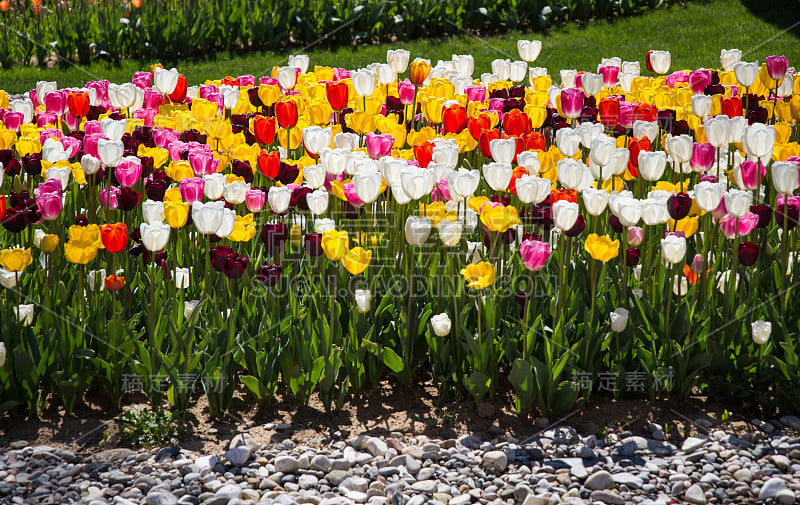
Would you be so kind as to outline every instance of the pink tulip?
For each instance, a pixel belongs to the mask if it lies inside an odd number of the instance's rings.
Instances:
[[[248,86],[254,86],[255,82],[255,79],[253,75],[242,75],[237,78],[239,83],[240,88],[241,87]]]
[[[278,79],[266,76],[265,76],[259,78],[259,85],[279,85]]]
[[[715,157],[716,151],[715,147],[709,143],[700,143],[694,142],[692,149],[692,155],[690,161],[690,165],[695,172],[704,172],[710,169],[713,165]]]
[[[179,186],[179,191],[183,200],[188,203],[192,203],[196,201],[201,201],[204,193],[204,180],[199,177],[194,177],[192,178],[187,178],[180,181]]]
[[[49,112],[37,111],[36,116],[36,122],[37,128],[42,128],[48,125],[55,125],[57,122],[57,114]]]
[[[110,82],[106,80],[101,80],[97,81],[91,81],[86,84],[86,88],[95,90],[96,100],[95,102],[100,106],[107,108],[109,106],[108,91],[108,87]]]
[[[44,98],[44,102],[46,110],[60,116],[63,114],[67,106],[66,94],[61,90],[53,92],[47,93]]]
[[[132,79],[132,83],[138,87],[144,90],[150,88],[152,85],[153,74],[149,72],[139,71],[140,72],[135,72]]]
[[[72,137],[65,136],[61,138],[61,143],[63,144],[64,148],[69,154],[69,158],[76,156],[81,147],[82,143],[80,139]]]
[[[179,139],[179,135],[173,130],[162,128],[153,128],[152,133],[153,141],[156,147],[162,148],[166,148],[174,142]]]
[[[262,190],[257,188],[255,189],[247,190],[245,196],[245,204],[249,212],[255,213],[260,211],[264,208],[266,200],[266,193]]]
[[[447,179],[445,178],[436,183],[430,194],[432,201],[446,201],[451,199],[448,186]]]
[[[486,95],[486,88],[480,86],[470,85],[465,88],[465,94],[466,92],[468,102],[476,102],[483,103],[485,99]]]
[[[98,144],[100,139],[108,140],[108,138],[101,134],[93,134],[89,135],[84,135],[84,152],[96,158],[99,158],[98,149]]]
[[[752,190],[757,188],[759,183],[759,178],[758,174],[760,168],[760,180],[763,181],[766,175],[766,167],[759,162],[747,160],[740,163],[741,181],[744,187],[743,189],[747,189]]]
[[[773,55],[767,57],[765,61],[768,73],[771,78],[778,82],[782,81],[787,71],[788,65],[788,59],[784,56],[779,56]]]
[[[627,228],[626,232],[628,244],[633,247],[636,247],[640,245],[643,239],[643,228],[639,227],[632,226]]]
[[[333,77],[334,81],[350,78],[351,74],[349,70],[342,68],[334,68]],[[299,75],[299,69],[297,69],[298,73]]]
[[[414,95],[415,89],[413,84],[407,79],[398,83],[398,93],[400,101],[403,105],[407,105],[411,104],[414,100]]]
[[[60,180],[55,178],[51,178],[39,184],[37,188],[34,188],[34,197],[37,197],[46,193],[51,193],[56,195],[61,198],[63,190]]]
[[[97,120],[93,120],[91,121],[86,121],[84,124],[84,131],[85,135],[98,134],[102,133],[101,123]]]
[[[132,157],[125,157],[115,169],[115,175],[120,185],[129,188],[135,185],[140,179],[142,172],[142,165],[138,158]]]
[[[530,270],[537,271],[544,267],[548,260],[551,254],[550,247],[548,243],[535,240],[524,240],[520,247],[520,252],[524,265]]]
[[[751,212],[747,212],[742,217],[738,218],[728,215],[719,220],[719,225],[722,232],[728,239],[732,239],[736,237],[738,231],[738,236],[741,237],[748,235],[756,226],[758,222],[758,215]]]
[[[140,109],[135,111],[133,115],[134,119],[140,119],[144,120],[144,126],[152,127],[154,123],[154,119],[156,112],[154,109],[148,109]]]
[[[500,98],[489,98],[489,110],[496,111],[499,113],[502,113],[504,104],[506,99]]]
[[[355,190],[354,183],[350,182],[343,185],[343,191],[345,196],[350,204],[355,207],[362,207],[366,204],[360,198]]]
[[[389,134],[376,134],[371,132],[366,135],[366,146],[369,156],[373,159],[379,159],[392,153],[391,150],[394,144],[394,137]]]
[[[218,114],[221,114],[224,109],[224,97],[221,93],[213,92],[206,95],[205,99],[211,102],[217,103],[218,106],[217,111]]]
[[[720,202],[716,209],[711,212],[713,217],[718,220],[728,216],[727,209],[725,203],[724,196]]]
[[[203,150],[195,150],[188,153],[188,161],[196,176],[208,175],[216,172],[216,168],[213,164],[214,159],[211,152]]]
[[[620,113],[619,124],[625,128],[632,128],[634,120],[634,112],[636,104],[630,102],[624,101],[620,101]]]
[[[35,196],[35,201],[41,213],[44,220],[51,221],[57,219],[63,207],[62,199],[59,193],[45,192]]]
[[[197,97],[207,99],[207,95],[214,93],[218,93],[219,89],[213,83],[208,85],[202,85],[198,87]]]
[[[99,194],[101,205],[106,208],[113,210],[117,209],[119,205],[118,199],[120,192],[120,188],[113,186],[108,187],[100,189]]]
[[[184,142],[177,140],[173,140],[168,142],[165,146],[167,148],[171,160],[177,162],[182,160],[182,155],[183,151],[187,150],[187,146]]]
[[[7,111],[3,114],[2,120],[8,130],[19,131],[22,124],[24,120],[24,114],[19,112]]]
[[[561,91],[561,107],[565,117],[571,119],[575,119],[580,116],[583,109],[584,98],[584,94],[582,90],[577,88],[568,88]]]
[[[157,110],[163,103],[164,98],[161,94],[156,92],[151,89],[144,90],[143,108],[148,109]]]
[[[702,255],[698,253],[694,257],[692,263],[692,270],[695,274],[699,275],[704,272],[705,267],[705,263]]]
[[[694,71],[690,72],[689,76],[688,81],[692,90],[696,94],[703,94],[705,89],[711,82],[711,71],[704,69],[699,69]]]
[[[32,102],[35,109],[38,108],[41,104],[38,99],[36,90],[34,89],[33,89],[28,92],[28,95]]]
[[[665,77],[665,82],[670,88],[674,89],[678,83],[688,82],[689,77],[687,73],[682,71],[677,71]]]
[[[45,142],[48,138],[57,138],[57,139],[61,138],[62,134],[61,130],[54,128],[45,128],[39,131],[39,141],[43,146]]]
[[[603,79],[603,87],[607,88],[611,88],[615,86],[617,82],[620,69],[615,66],[603,66],[598,69],[598,73],[602,75]]]
[[[77,130],[80,124],[79,119],[74,116],[70,113],[68,109],[64,112],[64,120],[68,127],[72,130]]]

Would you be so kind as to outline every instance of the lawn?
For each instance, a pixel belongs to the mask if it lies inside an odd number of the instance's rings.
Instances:
[[[796,23],[797,1],[785,0],[765,2],[730,0],[713,0],[708,2],[690,2],[685,7],[675,6],[651,11],[637,17],[597,21],[580,26],[576,24],[551,29],[547,34],[514,32],[488,37],[476,37],[466,33],[460,37],[441,39],[428,39],[360,47],[341,47],[337,49],[298,48],[293,52],[309,54],[312,64],[354,68],[385,59],[387,49],[402,47],[411,51],[413,57],[421,56],[432,60],[449,59],[452,54],[472,54],[475,59],[475,77],[489,70],[491,61],[497,58],[518,59],[515,42],[521,38],[543,40],[543,50],[534,65],[546,67],[552,75],[562,68],[588,69],[595,67],[602,57],[618,56],[625,60],[642,60],[647,49],[666,49],[672,53],[672,69],[719,67],[719,49],[740,48],[745,61],[762,60],[770,54],[785,54],[793,66],[800,62],[800,22]],[[134,72],[146,66],[145,62],[127,61],[118,66],[98,64],[87,67],[47,68],[19,67],[0,71],[0,87],[11,93],[21,93],[34,87],[38,80],[56,80],[60,87],[79,86],[89,80],[107,79],[113,82],[128,82]],[[227,75],[252,74],[258,76],[269,73],[273,66],[286,64],[287,53],[254,52],[242,55],[218,54],[215,60],[181,63],[176,65],[192,85]]]

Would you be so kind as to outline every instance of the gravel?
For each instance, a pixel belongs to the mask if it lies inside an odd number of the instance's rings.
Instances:
[[[424,436],[408,437],[394,433],[387,437],[361,435],[349,440],[326,439],[313,447],[287,440],[262,446],[245,432],[233,438],[227,450],[214,454],[200,454],[178,447],[136,451],[121,449],[79,454],[66,448],[28,445],[25,441],[15,441],[0,450],[0,504],[171,505],[347,505],[355,503],[373,505],[496,505],[607,504],[666,505],[671,503],[714,504],[766,503],[792,505],[800,495],[800,438],[795,436],[800,419],[787,416],[768,422],[753,420],[755,431],[739,436],[720,430],[678,441],[664,441],[662,426],[648,425],[643,434],[621,433],[585,437],[569,426],[546,429],[533,439],[522,441],[506,434],[464,436],[458,439],[436,440]]]

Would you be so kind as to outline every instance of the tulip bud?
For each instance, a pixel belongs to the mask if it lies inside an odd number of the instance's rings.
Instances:
[[[618,308],[610,313],[610,322],[611,328],[613,332],[618,333],[624,331],[627,325],[629,316],[629,311],[624,308]]]
[[[632,247],[638,247],[641,243],[643,239],[643,230],[641,227],[637,227],[628,227],[626,231],[627,241]]]
[[[368,312],[370,308],[371,294],[370,290],[356,289],[354,296],[359,313],[364,313]]]
[[[450,332],[451,328],[451,321],[449,317],[446,313],[441,313],[430,317],[431,325],[436,336],[443,337],[447,336]]]
[[[751,328],[753,341],[757,344],[760,345],[766,344],[769,340],[771,333],[772,327],[771,322],[761,320],[751,322]]]

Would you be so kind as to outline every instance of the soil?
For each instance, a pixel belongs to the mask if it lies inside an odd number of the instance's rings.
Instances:
[[[210,414],[205,396],[198,394],[183,420],[184,432],[179,445],[188,450],[205,453],[226,450],[230,439],[239,432],[248,432],[258,443],[278,443],[289,437],[296,443],[317,446],[339,437],[346,439],[361,434],[384,435],[399,433],[406,437],[424,435],[432,439],[447,439],[472,434],[487,438],[498,433],[506,433],[522,441],[540,431],[534,424],[538,416],[536,412],[516,414],[512,397],[500,397],[478,406],[469,398],[445,402],[439,400],[434,385],[427,383],[406,391],[386,380],[379,389],[362,398],[352,399],[340,410],[327,413],[315,394],[307,406],[301,405],[288,394],[279,395],[271,405],[257,406],[245,392],[237,391],[225,420],[214,419]],[[598,399],[586,404],[581,400],[570,411],[549,420],[550,424],[559,422],[575,427],[583,436],[624,430],[649,437],[648,423],[654,422],[663,426],[668,439],[676,443],[690,435],[702,434],[707,431],[691,423],[702,417],[712,423],[712,429],[722,429],[739,434],[753,429],[749,421],[755,414],[740,403],[725,404],[696,395],[684,401],[633,399]],[[0,449],[14,441],[24,439],[35,445],[66,446],[83,451],[98,451],[129,446],[119,435],[119,423],[114,419],[122,413],[103,404],[103,399],[87,397],[70,416],[57,404],[39,413],[38,418],[5,415],[0,421]],[[127,395],[124,410],[149,408],[143,395]],[[268,423],[290,423],[292,427],[286,431],[264,426]]]

